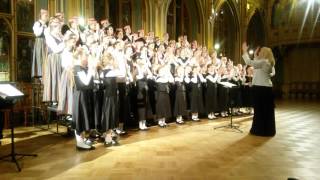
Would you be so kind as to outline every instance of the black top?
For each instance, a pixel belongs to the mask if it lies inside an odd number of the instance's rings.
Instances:
[[[63,24],[61,28],[61,31],[62,35],[66,35],[65,34],[69,29],[70,31],[70,27],[66,24]]]
[[[104,74],[103,83],[105,88],[104,92],[105,96],[109,97],[112,96],[117,96],[117,86],[116,77],[105,77],[105,75],[111,70],[109,69],[105,69],[107,70],[102,70],[103,74]]]
[[[88,69],[83,67],[79,65],[75,65],[77,66],[74,66],[73,71],[74,69],[74,76],[75,86],[77,90],[88,90],[93,89],[94,86],[93,79],[92,77],[88,85],[85,85],[80,79],[78,75],[79,74],[77,73],[82,71],[86,73],[86,74],[88,73]]]

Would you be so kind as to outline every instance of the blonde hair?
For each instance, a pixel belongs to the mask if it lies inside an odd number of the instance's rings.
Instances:
[[[275,59],[271,49],[267,47],[262,47],[259,54],[260,57],[268,60],[271,65],[274,66],[275,64]]]
[[[112,66],[114,68],[118,68],[118,64],[114,58],[110,53],[104,53],[102,57],[101,58],[101,64],[103,67]]]

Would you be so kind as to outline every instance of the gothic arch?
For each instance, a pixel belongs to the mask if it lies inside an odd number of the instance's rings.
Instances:
[[[189,37],[189,40],[197,40],[202,43],[204,42],[203,24],[204,24],[204,14],[203,7],[200,1],[196,0],[189,0],[184,2],[186,2],[186,8],[187,8],[189,13],[190,13],[195,11],[191,8],[196,8],[196,15],[191,17],[193,18],[190,20],[192,21],[188,22],[194,24],[195,22],[197,26],[195,30],[194,28],[193,31],[192,37]],[[162,6],[164,14],[164,28],[166,32],[167,26],[167,18],[168,12],[170,5],[172,2],[172,0],[169,0],[165,1],[163,6]]]
[[[215,11],[218,12],[224,4],[225,3],[227,3],[228,7],[230,8],[234,18],[234,23],[236,24],[238,31],[240,28],[240,21],[239,12],[237,6],[237,5],[234,1],[230,0],[223,0],[219,1],[216,1],[215,5],[214,6]]]
[[[216,14],[214,19],[213,26],[213,30],[214,38],[213,42],[215,43],[219,43],[220,47],[219,52],[235,61],[240,61],[240,44],[241,46],[240,37],[240,26],[239,13],[237,9],[237,5],[234,1],[230,0],[222,0],[224,1],[219,1],[214,4]]]
[[[265,45],[266,37],[266,28],[264,20],[261,13],[257,8],[253,13],[251,13],[250,19],[249,19],[247,27],[247,43],[255,47],[256,46],[260,46]]]

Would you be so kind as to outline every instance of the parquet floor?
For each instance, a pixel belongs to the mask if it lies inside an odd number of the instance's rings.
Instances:
[[[228,119],[221,119],[213,121],[204,120],[198,123],[190,122],[182,126],[171,124],[169,128],[163,129],[155,127],[146,132],[130,131],[128,136],[121,138],[121,146],[106,148],[101,145],[97,145],[95,150],[88,152],[76,152],[74,139],[54,134],[34,128],[17,128],[17,152],[32,153],[37,153],[38,157],[26,157],[18,161],[22,167],[22,172],[18,173],[14,164],[7,162],[0,162],[0,179],[60,179],[149,179],[211,179],[218,180],[222,179],[241,180],[284,180],[290,177],[306,180],[319,180],[320,164],[320,102],[295,102],[283,101],[277,103],[276,113],[277,129],[277,134],[274,138],[257,137],[248,134],[251,124],[251,118],[245,118],[234,120],[239,124],[244,133],[239,133],[224,129],[212,130],[217,126],[226,123]],[[0,146],[0,156],[9,153],[8,139],[4,139],[4,145]]]

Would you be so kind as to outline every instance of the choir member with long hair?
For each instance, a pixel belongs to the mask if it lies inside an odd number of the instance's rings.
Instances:
[[[215,119],[216,117],[214,113],[218,111],[218,107],[217,84],[218,76],[216,72],[216,66],[213,64],[209,64],[208,67],[208,73],[206,77],[207,81],[207,86],[206,93],[205,98],[206,96],[206,108],[208,116],[208,119]]]
[[[32,69],[31,73],[31,77],[42,77],[43,73],[43,62],[46,58],[46,45],[44,32],[47,27],[48,19],[48,11],[43,9],[40,10],[40,15],[39,20],[34,23],[33,28],[34,35],[36,36],[35,41],[33,52]]]
[[[244,68],[245,80],[243,87],[242,95],[243,103],[243,107],[247,108],[246,109],[246,112],[252,114],[254,113],[252,106],[253,108],[252,86],[253,70],[253,67],[251,66],[247,66]]]
[[[72,115],[73,89],[74,82],[73,79],[73,71],[74,55],[73,55],[77,39],[76,35],[74,34],[70,31],[67,31],[65,35],[65,42],[66,46],[61,55],[61,58],[62,72],[60,80],[59,89],[58,112],[65,115]]]
[[[147,124],[147,118],[153,116],[149,98],[148,93],[149,89],[148,87],[147,80],[153,78],[152,74],[146,62],[142,58],[138,57],[137,58],[136,63],[134,63],[135,68],[136,72],[136,77],[135,75],[137,90],[136,103],[137,109],[136,118],[139,122],[139,129],[142,130],[146,130],[148,129]]]
[[[175,95],[174,110],[174,115],[176,118],[176,123],[179,124],[184,124],[183,117],[187,117],[188,116],[187,105],[186,93],[185,80],[185,72],[184,67],[180,66],[177,68],[177,72],[176,75],[174,79],[176,87]]]
[[[169,85],[169,83],[173,83],[174,80],[172,75],[170,72],[170,66],[160,66],[158,70],[158,74],[156,80],[157,85],[156,104],[156,113],[158,121],[158,125],[163,128],[167,126],[166,119],[170,118],[172,114],[171,113],[171,108],[169,92],[170,92]]]
[[[45,35],[46,43],[48,47],[48,55],[47,60],[44,65],[46,67],[44,68],[46,78],[42,79],[44,80],[43,101],[47,102],[51,102],[55,105],[57,104],[58,100],[59,90],[58,86],[60,82],[61,72],[62,74],[61,59],[61,54],[65,48],[65,44],[63,40],[63,37],[61,33],[61,26],[62,22],[57,18],[54,17],[50,19],[48,31],[45,31]]]
[[[194,66],[192,70],[191,86],[191,100],[190,102],[191,106],[192,120],[197,121],[199,121],[199,114],[204,112],[203,95],[202,86],[202,82],[203,82],[207,81],[205,80],[200,72],[200,70],[201,70],[199,66]]]
[[[226,117],[228,116],[229,104],[229,89],[225,87],[221,84],[219,84],[219,82],[227,82],[229,79],[229,75],[226,68],[224,63],[221,63],[219,69],[218,67],[217,75],[218,73],[218,105],[221,117]]]
[[[116,133],[121,134],[119,135],[127,133],[124,130],[124,125],[127,120],[129,115],[126,112],[128,108],[126,104],[126,94],[127,94],[126,90],[126,85],[127,65],[126,67],[127,62],[124,53],[124,43],[121,37],[119,40],[115,42],[114,47],[115,47],[113,52],[112,53],[113,56],[118,65],[119,70],[119,74],[116,79],[119,96],[118,102],[119,110],[119,125],[116,129]],[[121,31],[122,33],[122,28]]]
[[[93,79],[95,71],[95,67],[91,66],[92,67],[88,66],[88,53],[84,48],[78,47],[76,54],[76,59],[75,64],[73,69],[75,86],[73,96],[73,106],[72,110],[73,128],[75,129],[76,145],[77,148],[80,149],[88,150],[93,148],[92,143],[89,139],[86,138],[85,134],[91,130],[92,125],[94,121],[93,119],[94,115],[93,108],[93,88],[94,84]]]
[[[119,135],[115,130],[119,124],[119,110],[117,81],[117,77],[122,75],[122,73],[115,58],[109,53],[105,53],[102,57],[102,63],[103,69],[100,75],[102,79],[104,86],[104,94],[102,110],[103,114],[102,115],[101,125],[102,129],[100,130],[105,134],[103,134],[105,146],[116,145],[118,144]]]

